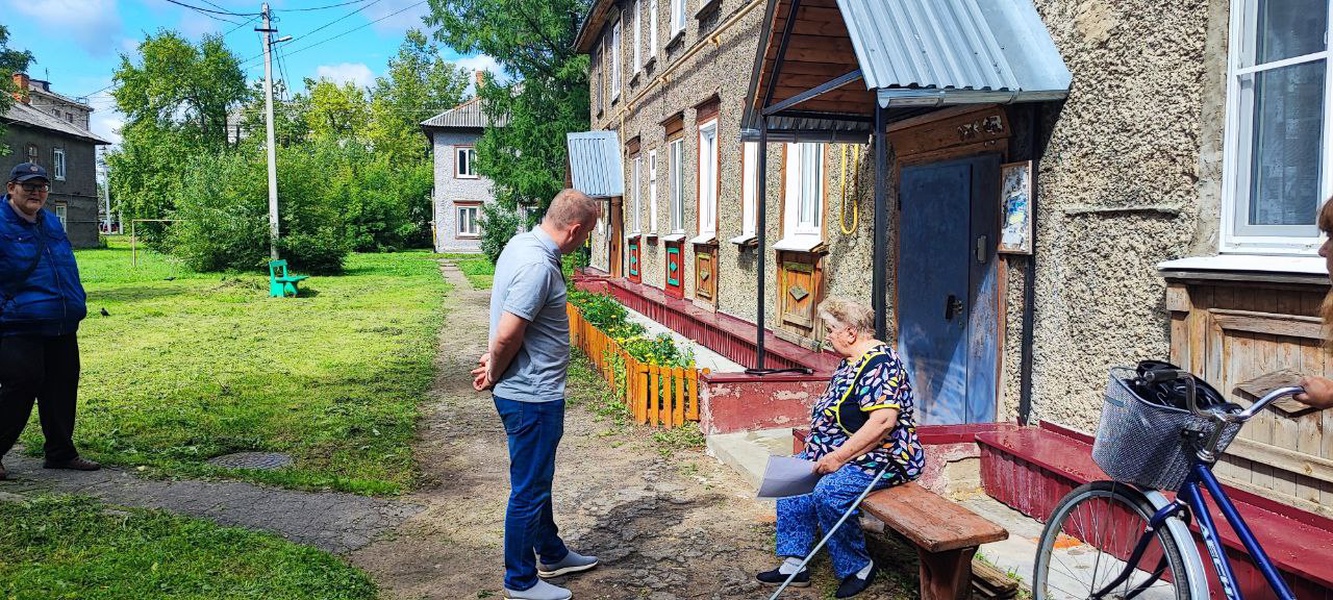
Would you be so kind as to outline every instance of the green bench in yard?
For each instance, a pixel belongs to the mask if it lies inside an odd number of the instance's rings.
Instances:
[[[297,286],[299,282],[310,277],[303,275],[288,275],[287,260],[274,260],[269,262],[270,278],[270,297],[297,296],[299,291]]]

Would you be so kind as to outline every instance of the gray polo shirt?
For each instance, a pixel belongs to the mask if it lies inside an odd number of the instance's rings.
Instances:
[[[509,312],[528,321],[521,348],[494,387],[494,395],[510,400],[528,402],[549,402],[563,399],[570,353],[570,336],[568,315],[566,311],[566,287],[560,268],[560,253],[557,246],[547,233],[538,227],[530,231],[516,235],[508,243],[498,259],[494,275],[490,312],[490,337],[494,337],[503,312]]]

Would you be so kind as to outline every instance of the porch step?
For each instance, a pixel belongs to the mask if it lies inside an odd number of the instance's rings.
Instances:
[[[762,480],[769,456],[790,456],[792,452],[792,428],[781,428],[710,435],[706,437],[707,450],[714,456],[738,473],[757,490]]]
[[[987,495],[1043,522],[1061,498],[1073,487],[1106,477],[1091,457],[1091,439],[1085,435],[1044,424],[1040,427],[980,434],[976,438],[982,449],[982,479]],[[1229,496],[1280,570],[1294,577],[1296,596],[1302,598],[1333,598],[1333,565],[1325,560],[1308,560],[1312,556],[1328,556],[1333,553],[1333,520],[1281,504],[1254,494],[1224,486]],[[1267,596],[1267,585],[1251,565],[1241,542],[1214,505],[1212,515],[1219,525],[1222,542],[1232,557],[1242,589],[1247,595]]]

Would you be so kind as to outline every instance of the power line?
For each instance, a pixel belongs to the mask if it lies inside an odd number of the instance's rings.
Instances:
[[[305,8],[289,8],[285,9],[285,12],[300,12],[315,11],[341,7],[364,2],[368,0],[352,0],[350,1],[336,4],[317,7]]]
[[[225,10],[219,11],[196,6],[185,3],[178,0],[165,0],[168,2],[203,13],[208,13],[227,16],[239,16],[243,17],[250,16],[262,16],[262,13],[239,13]]]
[[[420,0],[420,1],[389,14],[381,18],[368,23],[346,31],[332,37],[310,45],[291,51],[288,55],[292,55],[318,46],[374,24],[388,19],[401,13],[426,3],[427,0]]]
[[[342,16],[320,26],[300,36],[302,38],[308,37],[341,21],[351,17],[377,3],[383,0],[371,0],[370,2]],[[260,53],[247,59],[241,63],[242,66],[263,58],[263,52]],[[254,67],[246,67],[247,70]],[[358,2],[365,0],[357,0]]]

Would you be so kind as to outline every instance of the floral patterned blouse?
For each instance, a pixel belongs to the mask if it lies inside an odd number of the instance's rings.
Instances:
[[[825,392],[815,403],[811,417],[811,433],[806,443],[805,458],[816,461],[832,452],[850,439],[851,435],[839,424],[838,405],[845,395],[847,404],[854,403],[865,413],[893,407],[899,410],[896,424],[886,435],[881,446],[849,462],[868,474],[875,475],[892,460],[897,468],[890,466],[885,476],[896,479],[916,480],[924,468],[924,452],[916,432],[914,417],[914,397],[908,376],[897,353],[887,345],[881,343],[854,361],[845,358],[837,367]],[[885,357],[865,368],[858,381],[857,374],[867,362],[879,357]],[[846,391],[854,384],[858,387],[849,396]]]

